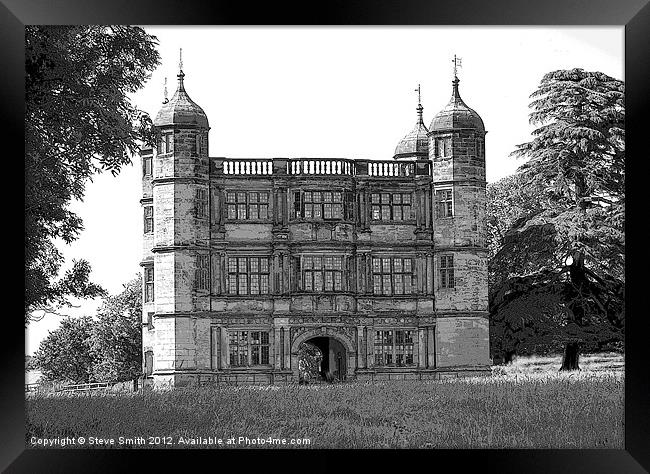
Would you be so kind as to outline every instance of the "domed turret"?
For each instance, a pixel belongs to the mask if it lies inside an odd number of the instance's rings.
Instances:
[[[164,104],[156,116],[154,121],[154,125],[159,127],[173,125],[195,125],[198,127],[209,128],[207,116],[201,107],[191,100],[184,88],[184,74],[181,67],[178,76],[178,88],[170,100]]]
[[[415,126],[411,131],[400,140],[395,150],[394,159],[419,159],[424,160],[428,159],[428,131],[423,121],[423,108],[420,102],[420,89],[418,85],[418,105],[416,109],[418,116]]]
[[[450,101],[433,119],[429,128],[429,132],[440,131],[455,129],[472,129],[483,132],[485,131],[483,122],[478,113],[466,105],[460,96],[458,88],[459,78],[454,76],[453,85],[453,93]]]

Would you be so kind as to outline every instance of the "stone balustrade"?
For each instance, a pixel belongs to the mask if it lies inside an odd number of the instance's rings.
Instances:
[[[413,178],[417,176],[431,176],[431,164],[427,161],[406,161],[402,162],[391,160],[356,160],[336,158],[297,158],[293,159],[281,158],[257,159],[239,159],[217,158],[214,159],[216,173],[225,175],[238,176],[258,176],[263,177],[275,175],[302,176],[336,176],[384,178]]]
[[[273,159],[224,159],[222,162],[222,173],[225,175],[273,175]]]

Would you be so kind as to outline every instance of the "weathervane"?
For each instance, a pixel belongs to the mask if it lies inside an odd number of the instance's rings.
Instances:
[[[457,69],[460,67],[462,67],[462,58],[460,58],[455,55],[454,54],[454,58],[452,61],[454,64],[454,76],[457,80]]]
[[[179,72],[177,76],[179,81],[180,87],[182,87],[183,81],[183,79],[185,75],[183,71],[183,63],[182,52],[182,48],[179,48]]]
[[[422,108],[421,101],[421,93],[420,84],[418,84],[418,88],[414,90],[418,93],[418,104],[416,108],[418,114],[418,118],[419,122],[422,122],[423,106]]]
[[[167,77],[165,77],[164,80],[164,99],[163,104],[169,103],[168,102],[168,98],[167,81]]]

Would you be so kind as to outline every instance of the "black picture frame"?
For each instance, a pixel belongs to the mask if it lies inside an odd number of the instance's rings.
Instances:
[[[253,4],[241,1],[203,1],[141,0],[101,2],[97,0],[0,0],[0,40],[3,71],[0,75],[0,96],[5,176],[20,172],[20,153],[24,146],[24,24],[194,24],[263,25],[521,25],[525,26],[584,25],[625,25],[625,65],[627,128],[626,191],[634,194],[627,201],[627,213],[640,207],[633,191],[643,189],[641,165],[647,158],[644,136],[644,118],[650,111],[650,5],[647,0],[549,0],[536,2],[517,0],[436,0],[381,0],[331,1],[320,4],[288,1]],[[646,365],[644,349],[648,325],[640,289],[644,279],[631,277],[642,274],[642,246],[633,240],[643,235],[643,216],[626,220],[627,257],[625,421],[625,450],[466,450],[402,451],[374,450],[370,452],[318,450],[217,451],[171,450],[139,451],[111,450],[25,450],[24,391],[24,349],[19,336],[19,311],[10,291],[5,292],[4,336],[3,341],[3,382],[0,386],[0,404],[2,435],[0,442],[0,468],[10,472],[78,472],[138,470],[133,461],[146,461],[148,471],[158,465],[168,468],[224,470],[232,461],[240,465],[245,458],[246,469],[333,471],[346,470],[347,463],[360,464],[354,469],[373,470],[379,468],[465,471],[473,468],[491,472],[590,473],[640,473],[650,471],[650,371]],[[16,222],[20,220],[16,207],[8,200],[6,210],[16,210]],[[7,144],[14,141],[18,153],[10,153]],[[5,246],[5,257],[18,254]],[[631,258],[637,251],[641,258]]]

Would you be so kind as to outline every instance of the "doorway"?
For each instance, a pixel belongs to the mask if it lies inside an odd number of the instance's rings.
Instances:
[[[322,336],[318,336],[307,340],[299,346],[299,367],[302,378],[305,373],[305,378],[314,381],[313,379],[332,381],[340,381],[345,380],[347,372],[347,353],[345,347],[333,337]]]

